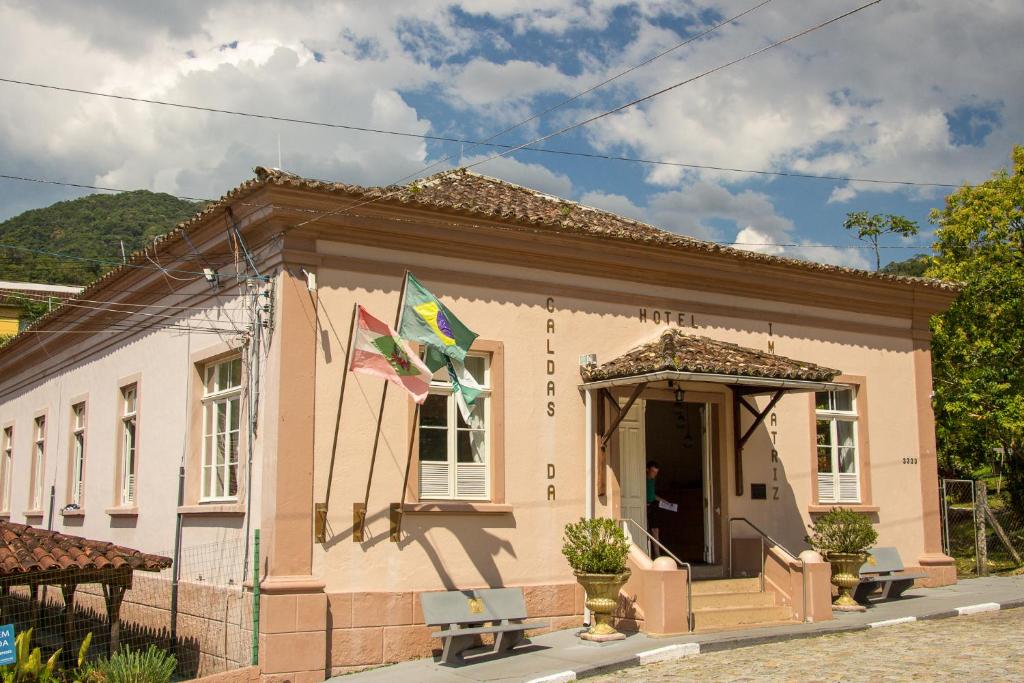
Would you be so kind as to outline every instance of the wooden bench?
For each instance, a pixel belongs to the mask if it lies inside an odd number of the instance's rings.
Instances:
[[[421,603],[425,623],[429,626],[442,626],[444,630],[433,632],[432,636],[443,640],[441,663],[451,664],[476,642],[476,637],[483,634],[494,634],[493,653],[505,652],[525,641],[525,630],[549,627],[549,622],[523,622],[528,617],[522,589],[514,588],[421,593]]]
[[[869,559],[860,567],[860,583],[855,590],[854,599],[860,602],[866,602],[872,592],[881,587],[881,599],[895,599],[900,598],[903,592],[913,586],[915,579],[926,578],[928,574],[918,573],[906,573],[900,555],[895,547],[880,547],[869,550]]]

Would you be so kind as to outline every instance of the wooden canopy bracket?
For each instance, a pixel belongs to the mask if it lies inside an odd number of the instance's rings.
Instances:
[[[785,393],[784,388],[776,391],[764,409],[758,410],[756,406],[746,400],[744,391],[740,388],[733,388],[733,421],[735,446],[734,450],[735,464],[735,493],[738,497],[743,495],[744,488],[742,458],[743,447],[777,404]],[[748,429],[741,434],[741,406],[753,415],[754,421]]]
[[[601,448],[604,449],[616,431],[622,421],[632,406],[646,387],[647,383],[643,382],[636,385],[632,393],[624,405],[620,408],[608,391],[606,397],[611,399],[615,407],[613,413],[614,416],[611,423],[601,439]]]

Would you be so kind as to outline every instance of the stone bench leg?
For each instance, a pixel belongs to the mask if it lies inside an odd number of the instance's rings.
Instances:
[[[503,631],[495,634],[493,653],[505,652],[511,650],[524,640],[524,631]]]
[[[886,599],[897,599],[901,597],[904,591],[912,587],[914,583],[914,579],[903,579],[889,582],[884,588],[882,597]]]
[[[869,595],[873,592],[877,585],[874,581],[862,581],[856,588],[853,596],[855,601],[862,604],[867,603]]]
[[[473,646],[475,642],[475,636],[471,635],[456,635],[445,637],[441,657],[441,662],[448,664],[454,663],[459,657],[460,653]]]

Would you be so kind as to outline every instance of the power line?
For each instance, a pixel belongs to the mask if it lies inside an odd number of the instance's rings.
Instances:
[[[733,23],[748,14],[771,2],[773,0],[762,0],[762,1],[732,17],[723,20],[703,31],[655,55],[577,93],[576,94],[526,118],[492,135],[478,143],[472,143],[471,148],[482,145],[491,146],[500,146],[490,144],[493,140],[522,126],[563,107],[590,93],[663,57],[680,48],[708,35],[726,25]],[[416,175],[436,166],[450,159],[453,154],[449,154],[419,170]],[[406,176],[396,182],[401,182],[412,176]],[[509,144],[500,147],[511,148]],[[546,150],[534,149],[533,151],[550,151]]]
[[[555,131],[538,137],[511,149],[462,167],[464,171],[497,158],[503,157],[525,147],[541,143],[547,140],[652,99],[661,95],[756,56],[841,20],[881,2],[883,0],[873,0],[840,15],[803,30],[743,56],[661,89]]]
[[[467,165],[462,166],[457,170],[467,170],[492,160],[509,155],[528,146],[540,143],[646,101],[758,55],[843,19],[874,5],[879,3],[883,0],[872,0],[870,2],[775,42],[741,57],[659,90],[555,131],[541,136],[505,151]],[[320,216],[296,224],[293,229],[302,227],[326,217],[339,214],[395,195],[406,188],[399,188],[342,208],[325,212]],[[405,176],[400,180],[404,180],[413,176]]]

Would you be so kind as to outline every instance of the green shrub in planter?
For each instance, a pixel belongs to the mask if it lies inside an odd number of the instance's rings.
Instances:
[[[596,518],[567,524],[565,528],[562,552],[572,569],[577,573],[618,575],[627,569],[627,558],[630,546],[623,532],[614,519],[604,518]]]
[[[877,542],[878,534],[866,516],[844,508],[834,508],[819,517],[815,523],[810,526],[811,534],[806,538],[810,545],[827,559],[830,554],[851,554],[864,553]]]

